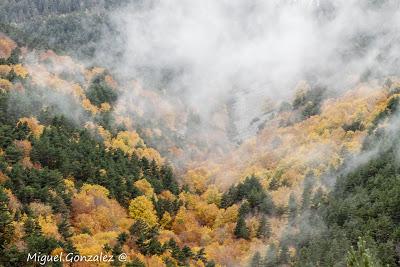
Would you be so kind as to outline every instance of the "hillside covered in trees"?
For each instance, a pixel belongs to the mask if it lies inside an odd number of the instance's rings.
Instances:
[[[252,117],[246,127],[251,130],[242,135],[237,115],[240,99],[231,96],[217,103],[209,114],[187,103],[184,88],[174,91],[168,86],[180,70],[163,69],[160,75],[164,83],[150,83],[144,78],[120,72],[118,63],[124,57],[118,44],[125,41],[110,17],[110,12],[123,6],[126,1],[79,1],[71,0],[49,1],[17,1],[7,0],[0,3],[0,266],[43,266],[38,260],[27,260],[29,253],[39,252],[43,255],[71,254],[81,256],[105,255],[113,256],[114,262],[45,262],[44,266],[125,266],[129,267],[188,266],[210,267],[227,266],[273,267],[278,266],[342,266],[359,267],[400,266],[400,201],[399,126],[400,77],[393,75],[380,75],[364,73],[347,88],[334,89],[312,77],[297,81],[290,94],[278,100],[270,96],[263,96],[263,111]],[[99,60],[97,52],[105,34],[116,46],[105,51],[117,64]]]

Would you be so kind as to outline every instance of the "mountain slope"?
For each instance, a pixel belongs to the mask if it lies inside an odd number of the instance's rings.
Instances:
[[[382,192],[389,189],[396,193],[397,169],[392,150],[384,150],[381,161],[374,161],[339,180],[332,193],[327,195],[335,180],[336,174],[342,171],[353,155],[372,149],[362,144],[377,126],[384,127],[388,122],[385,118],[394,114],[399,95],[397,78],[393,77],[385,82],[374,80],[360,84],[344,93],[332,94],[305,82],[299,83],[296,96],[290,102],[271,107],[270,116],[262,118],[257,135],[237,144],[215,146],[220,137],[200,142],[205,135],[196,130],[200,119],[194,110],[184,110],[161,92],[142,87],[138,81],[121,81],[104,68],[86,67],[67,56],[60,56],[51,51],[34,51],[18,46],[7,37],[1,35],[0,96],[0,195],[2,231],[1,260],[6,266],[18,266],[24,262],[27,252],[40,250],[44,254],[67,252],[91,255],[103,252],[114,255],[126,252],[131,266],[244,266],[248,264],[261,264],[252,255],[268,246],[270,255],[280,255],[276,260],[267,256],[270,265],[328,265],[340,257],[339,265],[344,264],[345,254],[361,235],[366,238],[382,263],[396,264],[396,201],[385,197]],[[210,124],[219,127],[217,133],[224,133],[230,124],[226,117],[227,107],[221,107]],[[337,245],[323,240],[326,236],[337,236]],[[374,187],[362,182],[367,175],[371,183],[383,182]],[[366,217],[374,218],[384,210],[386,217],[365,221]],[[359,226],[361,232],[349,234],[353,225]],[[354,193],[361,198],[360,202],[352,202]],[[365,174],[364,168],[374,168],[373,172]],[[372,202],[379,206],[367,209]],[[306,222],[316,228],[306,228]],[[125,99],[126,92],[134,92]],[[378,233],[378,227],[387,227]],[[313,247],[322,245],[323,250]],[[183,127],[189,130],[182,134]]]

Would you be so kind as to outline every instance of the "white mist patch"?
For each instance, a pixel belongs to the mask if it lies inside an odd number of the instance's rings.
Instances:
[[[211,0],[197,1],[181,0],[134,2],[112,14],[112,21],[121,34],[123,42],[122,47],[123,53],[115,70],[125,77],[133,77],[154,88],[166,89],[168,93],[182,99],[184,104],[198,111],[204,120],[208,119],[218,107],[229,101],[232,97],[236,98],[236,123],[241,135],[247,136],[247,132],[254,118],[262,115],[261,103],[271,99],[276,102],[290,98],[296,83],[301,79],[313,79],[333,90],[349,87],[348,80],[354,81],[354,77],[362,78],[365,73],[391,74],[397,65],[400,35],[397,29],[399,25],[399,1],[383,1],[376,3],[365,0],[314,1],[310,0],[267,1],[223,0],[219,1]]]

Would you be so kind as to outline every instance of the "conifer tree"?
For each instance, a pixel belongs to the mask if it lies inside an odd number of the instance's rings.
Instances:
[[[293,193],[291,193],[289,198],[288,207],[288,219],[290,224],[293,224],[295,222],[297,215],[297,204],[296,199]]]
[[[244,215],[239,215],[237,221],[236,227],[235,228],[234,233],[237,238],[249,239],[249,230],[246,224],[245,220]]]
[[[261,267],[261,257],[260,252],[257,251],[253,256],[250,263],[249,267]]]
[[[257,238],[269,238],[271,234],[271,228],[269,223],[265,215],[263,215],[260,220],[259,226],[256,234]]]

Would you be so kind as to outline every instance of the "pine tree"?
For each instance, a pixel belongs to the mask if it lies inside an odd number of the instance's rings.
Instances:
[[[263,261],[263,266],[268,267],[274,267],[278,265],[278,260],[277,256],[278,256],[276,245],[272,243],[272,244],[269,245],[267,252]]]
[[[249,267],[261,267],[261,256],[259,252],[257,251],[253,256],[250,263]]]
[[[376,267],[381,265],[377,263],[377,262],[368,248],[367,249],[366,241],[359,237],[359,239],[357,243],[357,250],[355,250],[353,246],[351,249],[348,253],[347,258],[347,266],[350,267]]]
[[[235,228],[234,233],[237,238],[249,239],[249,230],[246,224],[245,220],[244,215],[239,215],[237,221],[236,227]]]
[[[138,258],[136,256],[132,261],[132,262],[126,264],[126,267],[143,267],[147,266]]]
[[[305,179],[304,182],[304,186],[302,196],[302,201],[301,210],[303,210],[303,211],[309,208],[310,207],[311,197],[312,192],[313,188],[312,175],[310,174],[308,174]]]
[[[6,246],[11,240],[13,233],[14,228],[13,228],[12,224],[12,220],[10,212],[8,208],[8,198],[2,187],[0,187],[0,260],[1,260],[4,253]]]
[[[290,257],[288,248],[286,244],[283,244],[282,243],[280,252],[279,257],[279,262],[282,264],[287,264],[289,261]]]
[[[250,211],[251,210],[249,202],[246,199],[241,205],[239,209],[239,216],[243,216],[247,215]]]
[[[290,224],[293,224],[295,222],[297,215],[297,204],[296,199],[293,193],[291,193],[290,196],[288,204],[288,219]]]
[[[271,228],[269,223],[265,215],[263,215],[260,220],[259,226],[256,234],[257,238],[269,238],[271,234]]]
[[[323,204],[324,198],[324,193],[322,189],[320,188],[318,188],[318,189],[314,195],[311,202],[311,208],[316,209],[317,209]]]
[[[70,232],[70,227],[71,227],[69,223],[68,219],[64,218],[58,226],[58,230],[61,235],[66,239],[70,238],[72,235],[71,230]]]

